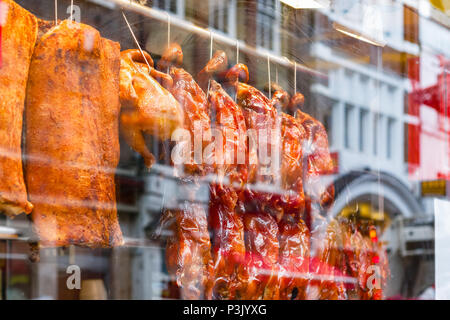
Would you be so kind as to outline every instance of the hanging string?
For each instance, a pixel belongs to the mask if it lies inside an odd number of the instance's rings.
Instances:
[[[267,61],[268,75],[269,91],[269,99],[271,99],[272,92],[271,87],[271,78],[270,61],[270,57],[271,56],[267,55]]]
[[[73,19],[73,0],[71,0],[71,7],[70,20],[72,23]]]
[[[297,92],[297,68],[296,61],[294,61],[294,94],[298,93]]]
[[[171,21],[170,14],[167,12],[166,11],[167,17],[167,22],[168,26],[167,29],[167,45],[169,48],[170,43],[171,33]]]
[[[276,66],[276,74],[275,83],[278,84],[278,66]]]
[[[122,14],[127,25],[137,46],[146,63],[149,68],[149,72],[152,68],[147,60],[146,56],[145,56],[143,51],[129,23],[123,11],[122,10]]]

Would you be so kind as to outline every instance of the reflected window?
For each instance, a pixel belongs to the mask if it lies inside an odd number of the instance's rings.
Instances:
[[[367,138],[368,118],[368,111],[363,109],[360,110],[359,119],[359,150],[360,152],[364,152],[366,150],[367,146]]]
[[[184,7],[184,0],[153,0],[153,7],[156,8],[169,12],[176,15],[182,16],[184,15],[183,11]]]
[[[214,29],[230,36],[235,37],[236,35],[236,0],[210,0],[209,7],[209,26]]]

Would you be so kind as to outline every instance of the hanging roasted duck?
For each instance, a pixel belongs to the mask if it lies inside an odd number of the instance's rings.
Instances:
[[[67,20],[52,28],[39,39],[34,51],[29,72],[26,107],[26,179],[30,200],[34,205],[32,216],[35,228],[43,246],[65,246],[73,244],[91,247],[109,247],[121,245],[123,241],[117,215],[114,176],[120,153],[118,130],[120,105],[119,94],[120,47],[118,43],[102,38],[97,30],[89,26]]]
[[[200,205],[186,201],[179,210],[169,210],[164,213],[164,222],[170,220],[175,220],[170,224],[170,228],[174,235],[168,239],[166,250],[166,262],[169,274],[174,275],[182,299],[196,300],[197,299],[211,299],[212,293],[212,285],[213,267],[211,253],[211,243],[208,230],[208,225],[207,216],[204,208]]]
[[[189,198],[181,204],[180,208],[165,211],[161,222],[170,226],[174,236],[169,237],[166,249],[166,263],[170,274],[174,276],[182,297],[186,299],[211,299],[213,283],[213,261],[211,255],[211,242],[208,227],[207,213],[203,207],[194,203],[196,197],[195,193],[199,189],[196,185],[196,177],[205,175],[211,171],[211,165],[207,165],[200,159],[196,159],[194,153],[199,152],[203,155],[203,146],[202,136],[210,131],[210,119],[208,113],[208,104],[206,95],[194,80],[190,74],[180,67],[183,61],[183,54],[179,45],[174,43],[169,46],[158,63],[160,73],[167,72],[173,83],[164,80],[164,76],[157,77],[164,87],[168,89],[179,103],[184,113],[184,128],[189,133],[188,139],[177,143],[183,143],[182,148],[189,150],[184,162],[182,172],[178,172],[184,180],[193,180],[189,186],[191,193]]]
[[[26,87],[31,59],[37,37],[38,29],[37,19],[30,13],[11,0],[2,0],[0,11],[0,30],[2,34],[0,48],[0,120],[1,124],[0,129],[0,210],[12,217],[23,212],[30,213],[33,207],[31,203],[27,201],[27,194],[23,176],[21,143],[22,133],[22,127]]]
[[[207,78],[212,76],[219,70],[225,70],[227,63],[226,55],[222,52],[218,51],[199,74],[199,79],[203,79],[201,83],[208,89],[208,96],[214,139],[215,171],[217,179],[211,186],[210,220],[213,233],[214,271],[214,297],[218,299],[243,299],[248,277],[245,261],[245,253],[244,232],[241,215],[237,210],[239,196],[248,179],[248,159],[249,155],[246,137],[246,126],[243,114],[239,107],[218,82]],[[225,177],[229,182],[224,183]]]
[[[279,220],[282,216],[284,211],[282,203],[283,199],[282,193],[279,192],[281,182],[279,150],[281,144],[279,139],[280,137],[281,127],[277,112],[268,98],[260,91],[246,83],[249,80],[248,69],[244,64],[237,64],[227,71],[223,77],[225,85],[234,92],[238,104],[241,108],[246,122],[250,150],[255,150],[258,158],[258,169],[255,175],[247,181],[253,184],[262,184],[266,186],[276,186],[268,190],[256,190],[247,188],[244,195],[244,202],[248,210],[256,212],[269,212]]]
[[[310,263],[309,269],[312,277],[308,289],[308,300],[343,300],[347,299],[345,285],[342,279],[346,274],[339,269],[345,262],[345,256],[343,252],[343,236],[338,220],[332,219],[329,223],[325,219],[322,224],[312,231],[311,238],[311,249],[315,254]]]
[[[147,133],[164,141],[170,139],[175,130],[183,127],[183,121],[184,117],[182,108],[172,95],[155,80],[155,77],[164,79],[164,83],[170,87],[172,84],[172,79],[165,74],[159,72],[153,68],[153,61],[151,57],[148,53],[135,49],[123,51],[121,55],[120,80],[120,99],[122,107],[120,118],[121,131],[126,141],[132,148],[143,156],[146,165],[149,169],[155,161],[154,157],[147,146],[144,133]]]
[[[307,137],[305,129],[300,125],[296,119],[288,114],[281,112],[289,103],[289,95],[280,86],[274,85],[272,87],[276,90],[273,95],[272,104],[276,109],[281,111],[278,114],[281,128],[280,131],[281,135],[280,139],[281,145],[280,149],[281,159],[281,164],[280,173],[281,181],[280,185],[283,191],[281,198],[281,203],[284,215],[289,214],[295,216],[297,220],[303,217],[305,206],[305,196],[303,188],[304,158],[304,154],[303,150]]]
[[[322,123],[309,115],[301,111],[304,103],[304,97],[301,93],[297,93],[291,98],[289,106],[285,109],[292,111],[295,110],[295,117],[302,125],[306,132],[307,141],[304,145],[304,153],[307,158],[303,184],[306,193],[311,200],[319,203],[324,208],[329,207],[334,200],[334,185],[325,186],[320,180],[321,175],[332,172],[333,168],[333,164],[329,149],[328,138],[326,130]]]

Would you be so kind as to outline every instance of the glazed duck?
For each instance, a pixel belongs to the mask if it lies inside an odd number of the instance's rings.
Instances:
[[[145,141],[144,133],[148,133],[162,140],[170,139],[174,131],[184,125],[184,115],[183,110],[175,98],[154,79],[164,79],[164,83],[170,87],[172,84],[172,79],[166,75],[158,71],[153,68],[153,61],[151,57],[148,53],[133,49],[121,52],[120,81],[120,99],[122,107],[120,119],[121,131],[126,141],[132,148],[143,156],[146,165],[149,169],[156,160],[148,148]]]
[[[241,217],[236,208],[241,187],[247,182],[248,176],[246,161],[248,154],[246,136],[246,126],[243,114],[239,107],[218,82],[210,79],[217,70],[225,69],[227,62],[226,56],[223,52],[218,51],[199,74],[200,83],[208,90],[209,110],[212,121],[215,145],[214,150],[216,162],[215,166],[216,180],[210,187],[211,191],[210,214],[210,222],[213,233],[214,271],[214,285],[213,296],[218,299],[243,299],[248,277],[245,262],[245,252],[244,229]],[[225,177],[229,179],[230,184],[223,183]],[[233,187],[233,183],[237,184],[238,188]]]
[[[305,166],[304,183],[305,193],[314,201],[319,202],[322,207],[325,208],[331,205],[334,199],[334,185],[326,187],[320,180],[320,175],[328,173],[333,170],[333,164],[329,150],[328,138],[326,130],[322,123],[308,114],[301,111],[304,104],[304,96],[300,93],[296,93],[291,99],[289,105],[285,110],[295,111],[295,117],[300,123],[306,131],[306,138],[307,142],[304,149],[305,156],[307,160]]]
[[[281,182],[281,188],[285,191],[280,200],[281,204],[284,209],[284,215],[289,214],[296,216],[296,220],[303,216],[305,205],[305,196],[303,187],[304,171],[304,154],[303,150],[307,137],[306,132],[302,125],[293,117],[286,113],[281,112],[289,103],[289,94],[279,86],[273,83],[272,88],[276,90],[274,93],[271,101],[274,108],[280,110],[278,114],[281,128],[280,131],[281,135],[280,138],[281,146],[280,150],[281,158],[281,166],[280,170]]]

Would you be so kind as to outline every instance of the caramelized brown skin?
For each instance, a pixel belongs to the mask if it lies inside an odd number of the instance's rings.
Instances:
[[[181,47],[178,43],[171,43],[168,47],[164,52],[157,66],[158,70],[162,71],[163,72],[168,72],[169,67],[173,66],[178,67],[182,66],[183,60],[183,53]]]
[[[314,263],[310,264],[310,272],[315,275],[326,277],[326,279],[311,280],[311,284],[317,287],[318,291],[311,296],[308,296],[308,299],[331,300],[345,300],[347,297],[344,284],[340,281],[337,281],[335,277],[344,275],[338,270],[345,262],[345,258],[341,249],[343,245],[342,235],[339,224],[336,220],[331,220],[324,231],[325,232],[316,231],[312,236],[319,245],[316,249],[316,254]]]
[[[228,82],[229,85],[236,86],[238,82],[247,83],[248,83],[249,79],[249,73],[248,68],[245,64],[239,63],[238,63],[226,71],[224,71],[220,73],[220,77],[222,81]]]
[[[229,70],[225,75],[228,80],[227,84],[236,91],[237,102],[243,112],[249,134],[249,138],[252,142],[253,147],[249,144],[249,152],[254,152],[258,154],[258,172],[254,175],[255,179],[249,179],[250,183],[260,182],[272,184],[281,183],[282,178],[280,174],[280,163],[276,161],[275,156],[280,154],[280,148],[281,143],[278,139],[281,135],[281,120],[277,115],[277,111],[270,100],[261,92],[255,88],[245,83],[236,80],[248,80],[248,71],[246,65],[238,64]],[[283,204],[290,199],[283,194],[276,194],[269,192],[258,192],[247,190],[244,198],[247,207],[257,211],[270,212],[280,221],[284,213]],[[266,159],[262,158],[263,148],[266,150]],[[267,140],[264,142],[264,134]],[[297,199],[297,194],[293,196]],[[276,139],[272,140],[273,135]],[[252,150],[254,146],[256,150]]]
[[[27,201],[27,195],[23,176],[21,144],[23,115],[27,80],[31,58],[37,37],[38,29],[37,19],[30,13],[11,0],[2,0],[2,4],[7,8],[6,20],[2,30],[1,48],[2,62],[0,69],[0,165],[0,210],[12,217],[23,212],[30,213],[33,207],[31,203]]]
[[[333,163],[330,155],[327,132],[324,126],[319,121],[307,114],[301,111],[298,107],[303,104],[304,98],[299,92],[291,98],[291,106],[297,106],[296,114],[296,118],[301,124],[306,131],[307,141],[306,147],[304,151],[307,160],[305,188],[307,191],[306,193],[313,199],[318,200],[321,205],[326,208],[331,205],[334,200],[334,186],[330,186],[326,187],[319,181],[320,175],[332,172],[333,168]]]
[[[148,53],[144,53],[145,58],[143,57],[141,51],[132,49],[121,52],[120,82],[120,99],[122,106],[122,110],[120,118],[121,127],[121,131],[126,141],[132,148],[143,156],[146,165],[149,169],[155,161],[154,157],[149,150],[145,142],[144,133],[150,134],[162,140],[170,139],[173,132],[178,128],[183,128],[183,111],[178,103],[171,94],[158,83],[153,76],[159,77],[161,73],[153,69],[153,61]],[[171,84],[171,78],[164,78],[166,82]]]
[[[210,115],[214,119],[213,128],[219,131],[223,145],[216,145],[216,154],[223,153],[223,161],[216,165],[216,172],[219,178],[219,185],[213,186],[213,193],[216,209],[212,212],[217,211],[227,212],[226,216],[223,212],[216,221],[220,235],[227,233],[234,238],[228,238],[229,245],[240,253],[240,259],[235,262],[236,266],[234,269],[226,269],[222,267],[223,254],[216,254],[216,278],[222,286],[221,291],[225,292],[225,297],[249,299],[247,288],[244,296],[243,287],[249,279],[250,275],[247,270],[249,260],[244,261],[245,248],[241,247],[243,243],[241,238],[237,242],[238,234],[243,234],[243,226],[240,220],[242,216],[230,210],[236,211],[237,199],[242,193],[248,180],[251,180],[256,173],[257,167],[257,153],[249,150],[246,137],[246,125],[242,110],[225,91],[220,84],[213,80],[209,80],[209,89]],[[223,53],[217,52],[200,74],[204,74],[211,77],[225,68],[226,57]],[[221,187],[221,181],[224,176],[229,177],[231,182],[236,182],[242,187],[237,189]],[[239,278],[242,283],[242,287],[237,289],[234,278]],[[227,246],[219,236],[217,240],[222,247]],[[234,217],[234,220],[222,221],[227,219],[227,215]],[[207,77],[203,81],[206,86]],[[239,296],[232,293],[237,291]],[[232,280],[224,282],[227,278]]]
[[[199,72],[197,76],[197,80],[200,86],[206,91],[208,88],[208,84],[215,74],[222,72],[226,70],[228,64],[228,60],[226,55],[224,51],[218,50],[209,61],[205,67]]]
[[[351,219],[342,218],[338,220],[340,236],[342,240],[342,246],[339,253],[342,256],[340,265],[336,265],[344,274],[357,280],[356,284],[346,286],[346,293],[349,298],[364,300],[377,300],[382,299],[382,287],[385,286],[387,278],[389,277],[389,268],[385,250],[382,244],[376,242],[372,242],[369,236],[363,236],[361,226]],[[374,270],[369,268],[377,266],[380,271],[379,288],[375,287],[371,289],[369,286],[370,277],[374,275]]]
[[[343,228],[346,232],[344,233],[347,239],[347,244],[345,252],[347,258],[348,274],[358,279],[357,285],[350,289],[351,292],[356,293],[358,299],[365,300],[381,300],[383,296],[382,289],[385,285],[390,273],[386,251],[382,243],[374,242],[367,236],[363,236],[356,225],[352,222],[345,220],[341,222]],[[372,266],[379,268],[380,272],[378,280],[380,287],[374,286],[371,290],[369,283],[375,274],[375,270],[368,269]]]
[[[310,252],[310,233],[306,225],[303,220],[295,221],[291,219],[284,219],[279,224],[280,242],[280,253],[279,257],[280,271],[279,280],[280,278],[280,299],[287,300],[306,300],[307,294]]]
[[[222,131],[223,149],[223,155],[224,165],[219,165],[217,170],[220,177],[229,174],[233,181],[237,179],[242,186],[248,181],[254,180],[257,172],[257,153],[255,148],[250,148],[246,137],[247,133],[247,127],[245,121],[244,114],[241,109],[236,103],[225,91],[219,83],[211,79],[214,75],[219,74],[219,77],[224,78],[220,73],[225,74],[225,79],[232,78],[231,73],[236,71],[237,78],[241,73],[248,81],[248,70],[241,71],[236,68],[226,72],[224,71],[227,66],[227,55],[222,51],[217,51],[212,58],[197,76],[201,79],[204,86],[208,83],[210,88],[209,94],[210,110],[210,116],[215,119],[214,128]]]
[[[246,132],[246,126],[243,114],[239,107],[225,91],[220,84],[213,80],[211,80],[209,95],[210,109],[210,113],[215,114],[215,121],[213,127],[221,133],[222,137],[221,146],[216,139],[216,146],[215,150],[217,165],[217,172],[220,181],[225,176],[230,176],[230,182],[237,182],[242,186],[247,182],[248,176],[247,164],[246,159],[248,154],[247,147],[247,142],[245,138]],[[219,159],[219,154],[222,154],[222,159]],[[222,152],[216,152],[220,148]]]
[[[244,299],[246,296],[248,276],[246,265],[244,233],[244,229],[241,216],[237,212],[235,206],[237,201],[237,197],[236,193],[229,189],[213,185],[211,189],[211,198],[209,212],[209,223],[213,233],[214,282],[213,287],[213,299],[224,299],[228,300],[237,299]]]
[[[211,244],[208,231],[208,225],[205,210],[199,205],[191,203],[184,203],[183,209],[179,210],[165,212],[165,220],[174,219],[171,228],[174,236],[170,237],[166,249],[166,262],[169,274],[173,275],[176,279],[177,284],[180,289],[181,299],[211,299],[212,274],[213,270],[211,251]]]
[[[43,246],[65,246],[73,244],[91,247],[111,247],[123,244],[122,236],[117,216],[114,175],[119,159],[118,119],[120,107],[119,90],[120,49],[119,44],[101,37],[98,31],[89,26],[63,20],[61,24],[51,29],[42,37],[36,46],[30,68],[27,92],[26,115],[26,177],[30,200],[35,204],[32,214],[34,225]]]
[[[204,175],[213,171],[213,165],[210,164],[212,155],[202,160],[202,162],[196,161],[194,154],[196,144],[194,139],[200,139],[199,143],[202,153],[208,142],[208,139],[201,139],[200,135],[206,136],[210,134],[211,126],[211,121],[208,112],[208,103],[206,95],[188,72],[181,68],[170,67],[170,75],[174,80],[174,85],[170,90],[174,97],[178,100],[184,111],[185,119],[185,128],[191,133],[191,153],[189,162],[185,164],[185,172],[189,174],[197,174]]]
[[[269,300],[279,300],[279,267],[278,263],[279,255],[279,243],[278,238],[279,234],[277,224],[275,220],[271,215],[264,213],[245,213],[243,217],[246,236],[246,252],[249,278],[245,298],[249,300],[258,300],[262,299]]]
[[[183,53],[180,46],[173,42],[164,52],[158,64],[158,69],[162,72],[168,72],[170,78],[173,79],[173,84],[169,86],[160,78],[158,79],[172,94],[180,104],[184,112],[184,128],[190,132],[190,151],[189,158],[184,164],[184,173],[194,175],[204,175],[214,171],[213,166],[206,164],[212,162],[212,156],[202,160],[196,159],[194,154],[196,146],[194,139],[200,139],[199,145],[201,153],[208,143],[208,139],[202,139],[201,135],[207,136],[210,135],[211,124],[207,96],[190,74],[185,70],[179,67],[183,61]]]
[[[271,87],[271,91],[273,92],[272,97],[272,103],[275,108],[276,108],[278,112],[280,112],[286,109],[290,102],[290,97],[288,93],[281,88],[278,84],[272,82]],[[269,91],[268,87],[266,90]]]
[[[305,129],[298,122],[295,118],[280,111],[279,116],[281,123],[281,187],[288,192],[281,196],[280,206],[283,208],[284,214],[293,214],[298,220],[304,211],[305,207],[305,197],[303,187],[303,171],[304,159],[303,146],[307,138]],[[276,89],[272,99],[272,104],[277,110],[281,110],[285,108],[289,102],[289,95],[280,87],[276,84],[272,84],[272,88]]]

